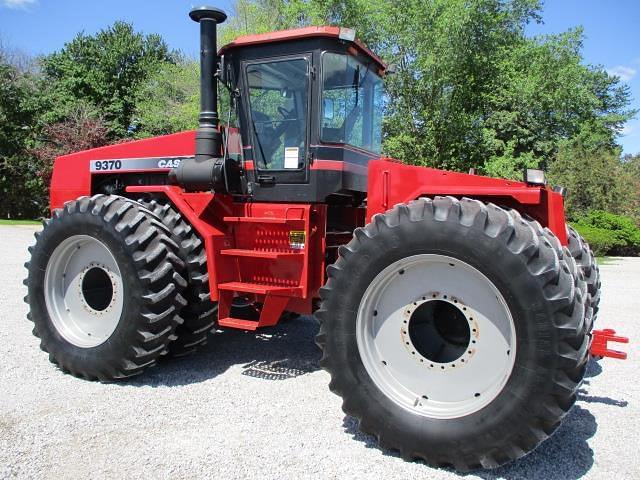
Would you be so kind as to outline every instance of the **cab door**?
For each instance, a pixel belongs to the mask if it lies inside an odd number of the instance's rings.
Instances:
[[[307,183],[309,176],[308,154],[309,138],[309,118],[311,95],[311,83],[310,79],[311,55],[298,55],[243,62],[244,81],[246,87],[245,105],[258,187],[282,183]]]

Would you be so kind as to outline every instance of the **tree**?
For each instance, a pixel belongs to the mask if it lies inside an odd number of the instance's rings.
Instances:
[[[44,186],[37,177],[37,165],[25,151],[30,143],[33,128],[36,121],[36,108],[32,100],[35,95],[35,86],[32,76],[9,64],[9,57],[5,55],[5,50],[0,49],[0,193],[2,200],[0,204],[0,216],[31,216],[39,212],[39,207],[33,199],[35,193],[45,191]]]
[[[570,138],[581,130],[583,122],[597,124],[606,135],[608,144],[614,145],[618,127],[633,113],[625,110],[629,103],[629,90],[600,68],[585,66],[581,54],[582,30],[532,39],[525,35],[526,24],[540,20],[539,1],[527,0],[500,1],[496,0],[439,0],[423,1],[404,0],[396,2],[376,2],[385,5],[388,15],[379,17],[381,23],[372,39],[376,47],[390,63],[395,64],[397,73],[388,77],[389,107],[387,114],[385,147],[388,153],[410,162],[460,170],[479,166],[484,173],[509,177],[519,177],[524,166],[546,166],[554,160],[561,140]],[[352,14],[352,21],[359,23],[358,14]]]
[[[99,32],[95,35],[79,34],[60,51],[42,58],[43,80],[42,86],[49,110],[43,119],[47,123],[62,121],[81,104],[92,107],[95,112],[103,115],[109,130],[109,138],[124,138],[129,134],[139,89],[142,84],[164,64],[174,62],[175,53],[170,52],[164,40],[157,34],[145,35],[135,32],[132,25],[124,22],[116,22],[111,26]]]
[[[628,200],[627,204],[623,206],[624,213],[635,219],[637,225],[640,227],[640,153],[635,155],[625,155],[622,160],[623,178],[625,178],[629,186]]]
[[[163,65],[142,85],[138,94],[134,119],[136,137],[142,138],[172,133],[196,128],[198,124],[199,100],[199,66],[197,62],[185,59],[175,64],[168,63]]]
[[[31,155],[36,159],[39,166],[37,175],[46,186],[50,184],[53,165],[56,157],[75,152],[103,146],[109,144],[108,129],[102,117],[93,113],[92,109],[80,104],[73,111],[69,112],[66,118],[62,121],[45,126],[42,132],[42,136],[38,145],[30,150]],[[48,204],[45,200],[44,205]]]
[[[569,192],[565,202],[568,219],[577,220],[593,210],[600,210],[620,214],[634,214],[629,209],[635,202],[637,206],[638,198],[631,177],[625,174],[623,164],[620,159],[619,152],[605,148],[594,149],[587,147],[579,138],[575,140],[564,142],[560,147],[557,159],[552,165],[548,173],[552,183],[565,186]]]

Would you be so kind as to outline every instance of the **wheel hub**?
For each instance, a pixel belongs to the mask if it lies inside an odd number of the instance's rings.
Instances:
[[[89,313],[94,314],[102,315],[109,312],[114,306],[118,294],[117,289],[118,287],[115,281],[114,275],[106,265],[101,264],[92,262],[84,268],[78,279],[79,289],[79,294],[84,303],[86,309]]]
[[[400,334],[407,350],[420,363],[424,364],[430,368],[438,368],[442,370],[461,366],[469,360],[473,354],[479,333],[477,322],[473,318],[469,308],[447,294],[432,292],[407,305],[404,311]]]
[[[482,408],[495,399],[504,387],[512,371],[515,359],[515,329],[509,309],[500,292],[490,280],[471,265],[448,256],[423,254],[405,258],[391,265],[378,274],[364,293],[359,309],[356,329],[358,346],[364,366],[374,382],[386,396],[407,410],[432,418],[455,418],[470,414]]]
[[[45,273],[45,301],[50,318],[55,328],[65,340],[78,347],[85,348],[95,347],[106,341],[115,330],[119,322],[123,307],[123,284],[119,267],[116,261],[106,245],[95,238],[85,235],[75,235],[66,239],[58,245],[51,255]]]

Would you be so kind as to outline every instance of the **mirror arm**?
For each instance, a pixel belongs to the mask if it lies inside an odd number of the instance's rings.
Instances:
[[[220,70],[217,70],[214,76],[221,85],[225,87],[225,88],[229,93],[231,97],[235,99],[240,98],[240,92],[238,88],[233,89],[232,87],[225,82],[222,78]]]

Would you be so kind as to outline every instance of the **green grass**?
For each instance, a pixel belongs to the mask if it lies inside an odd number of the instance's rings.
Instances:
[[[36,220],[22,220],[4,219],[0,219],[0,226],[5,225],[40,225],[42,221]]]
[[[615,264],[615,260],[611,257],[607,256],[602,256],[600,257],[596,257],[596,260],[598,265],[602,265]]]

